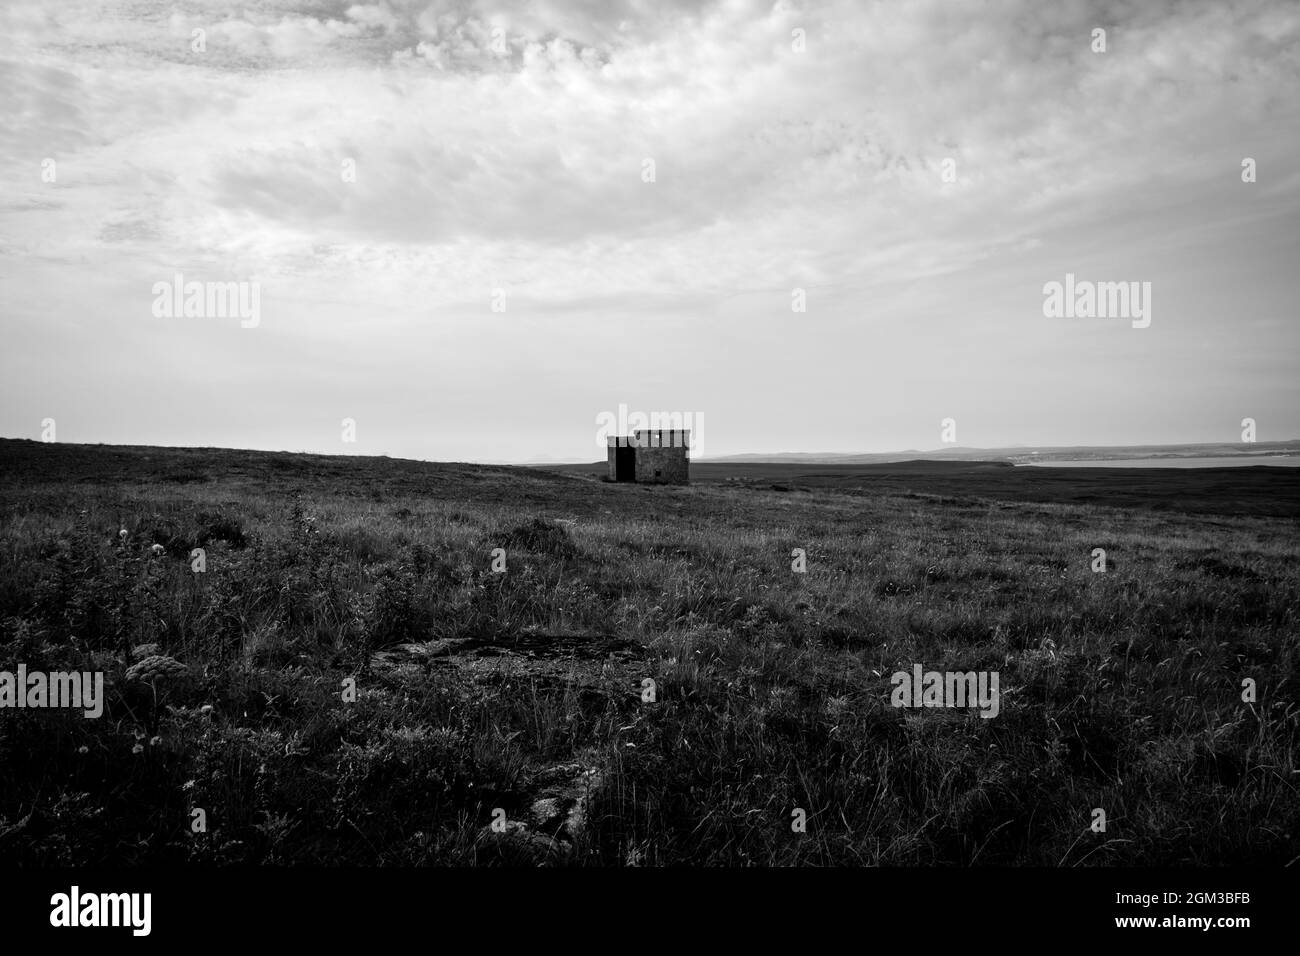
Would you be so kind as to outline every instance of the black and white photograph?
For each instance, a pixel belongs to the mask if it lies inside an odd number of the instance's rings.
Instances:
[[[660,949],[712,929],[760,934],[787,925],[813,950],[846,919],[876,942],[922,945],[932,930],[972,944],[1040,924],[1050,938],[1257,946],[1294,925],[1300,835],[1300,3],[1268,0],[0,0],[0,918],[12,939],[323,944],[451,927]]]

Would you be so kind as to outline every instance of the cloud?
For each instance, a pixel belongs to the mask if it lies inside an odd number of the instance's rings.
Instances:
[[[130,2],[9,3],[0,17],[0,172],[13,191],[0,213],[0,261],[29,257],[145,276],[195,268],[280,280],[296,295],[325,282],[342,297],[373,302],[395,324],[484,302],[494,287],[548,315],[654,301],[667,321],[686,321],[673,307],[757,293],[788,302],[792,285],[820,289],[820,302],[895,296],[911,282],[990,269],[1033,289],[1041,277],[1015,278],[1016,262],[1106,241],[1117,209],[1149,208],[1154,217],[1194,200],[1213,222],[1232,215],[1238,230],[1271,229],[1269,215],[1298,204],[1294,91],[1300,83],[1300,9],[1282,3],[919,3],[595,2],[326,2],[190,3],[165,13]],[[1268,170],[1267,205],[1242,206],[1235,173],[1243,156],[1257,154]],[[1107,52],[1092,52],[1093,28],[1107,29]],[[57,161],[57,182],[41,180],[42,159]],[[205,50],[193,49],[193,30],[204,30]],[[346,336],[346,325],[315,334]]]

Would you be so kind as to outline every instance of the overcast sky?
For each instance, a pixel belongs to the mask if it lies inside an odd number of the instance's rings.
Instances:
[[[941,419],[953,417],[960,446],[1239,441],[1243,417],[1255,418],[1260,441],[1300,438],[1300,4],[1285,2],[698,3],[543,0],[524,2],[4,2],[0,7],[0,436],[37,438],[52,417],[59,441],[226,446],[466,460],[597,460],[596,417],[619,406],[702,415],[705,454],[941,448]],[[1122,319],[1044,317],[1044,284],[1077,280],[1151,282],[1149,327]],[[154,286],[179,274],[187,281],[257,283],[261,317],[156,317]],[[356,420],[356,443],[343,442],[341,419]],[[806,312],[792,311],[793,289],[805,289]],[[1243,159],[1255,160],[1256,183],[1243,182]]]

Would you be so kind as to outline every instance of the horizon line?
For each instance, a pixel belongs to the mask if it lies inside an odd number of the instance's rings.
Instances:
[[[905,449],[885,451],[824,452],[793,451],[777,452],[742,452],[692,459],[692,463],[701,464],[745,457],[757,459],[794,456],[829,457],[928,455],[958,452],[985,452],[1034,451],[1073,449],[1154,449],[1202,446],[1248,445],[1271,446],[1300,444],[1300,438],[1249,442],[1177,442],[1122,444],[1084,444],[979,446],[949,445],[931,449]],[[242,447],[211,445],[180,445],[90,442],[46,441],[27,437],[0,436],[0,441],[24,441],[42,444],[113,448],[153,448],[177,450],[208,450],[273,454],[310,455],[326,457],[385,458],[393,460],[433,463],[518,467],[566,466],[599,464],[602,459],[578,460],[536,460],[411,458],[384,452],[361,453]]]

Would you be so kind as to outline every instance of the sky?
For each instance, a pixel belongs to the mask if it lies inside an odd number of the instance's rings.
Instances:
[[[1300,438],[1300,3],[1274,2],[689,2],[628,0],[186,2],[1,0],[0,46],[0,435],[77,442],[234,447],[468,461],[590,461],[604,458],[601,413],[664,411],[697,423],[695,457],[760,452],[863,452],[967,446],[1238,442],[1248,416],[1261,442]],[[1073,281],[1134,283],[1149,291],[1147,318],[1045,315],[1046,285]],[[249,311],[206,298],[211,286],[235,282]],[[168,314],[178,274],[184,299],[198,282],[194,314]]]

